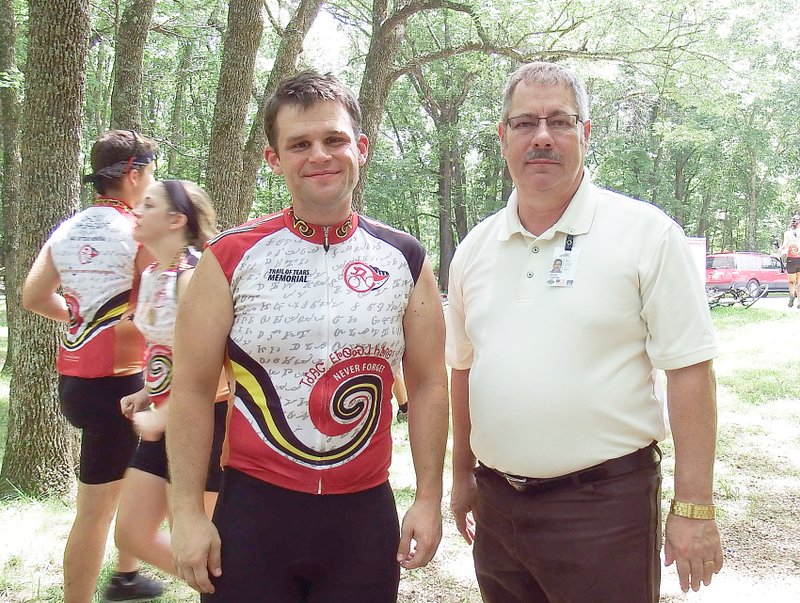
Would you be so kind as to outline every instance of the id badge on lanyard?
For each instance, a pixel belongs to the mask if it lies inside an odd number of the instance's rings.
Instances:
[[[568,234],[563,248],[556,248],[553,253],[552,262],[547,278],[547,285],[551,287],[572,287],[575,282],[578,264],[580,256],[580,248],[574,246],[574,235]]]

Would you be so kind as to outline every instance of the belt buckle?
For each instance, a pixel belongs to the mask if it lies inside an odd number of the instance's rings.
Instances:
[[[522,477],[518,477],[503,473],[503,476],[506,480],[508,484],[516,490],[520,492],[525,491],[529,479]]]

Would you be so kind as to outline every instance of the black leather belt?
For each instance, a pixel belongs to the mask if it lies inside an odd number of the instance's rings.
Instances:
[[[662,455],[655,441],[651,445],[624,456],[606,461],[591,467],[564,475],[550,478],[533,478],[504,473],[479,462],[479,464],[490,472],[502,478],[517,491],[522,492],[537,490],[547,490],[570,484],[585,484],[615,477],[641,469],[652,467],[660,463]]]

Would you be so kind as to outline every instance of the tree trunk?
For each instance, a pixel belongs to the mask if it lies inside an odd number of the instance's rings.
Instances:
[[[368,167],[376,148],[377,138],[385,104],[396,76],[393,72],[392,65],[401,45],[405,31],[405,19],[388,18],[386,0],[374,0],[372,18],[373,32],[365,62],[359,96],[359,102],[362,112],[362,130],[372,144],[369,145],[367,161],[361,170],[359,180],[354,191],[353,204],[358,211],[364,211],[366,207],[364,196]]]
[[[109,101],[110,91],[108,85],[110,79],[108,74],[109,70],[113,69],[112,60],[108,45],[100,33],[95,33],[89,45],[98,45],[95,60],[87,69],[92,72],[92,77],[88,78],[88,83],[86,109],[84,121],[92,138],[96,138],[102,133],[108,129]]]
[[[111,98],[111,129],[130,129],[141,132],[141,109],[142,75],[144,50],[156,0],[130,0],[123,14],[115,43],[114,82]]]
[[[224,43],[211,135],[206,184],[206,188],[216,208],[219,223],[223,229],[240,223],[242,201],[240,192],[243,163],[243,136],[249,101],[252,93],[254,66],[263,28],[261,10],[263,0],[231,0],[228,11],[228,25]]]
[[[464,166],[463,155],[460,145],[456,145],[452,154],[453,162],[454,184],[452,200],[456,235],[459,242],[465,237],[469,230],[467,214],[466,181],[466,176]]]
[[[19,234],[19,251],[13,259],[18,275],[26,272],[47,236],[59,221],[75,210],[77,203],[80,144],[89,26],[90,0],[30,0],[28,57],[23,118],[21,190],[26,203],[21,207],[18,223],[13,226]],[[25,344],[16,350],[11,382],[7,444],[1,473],[2,482],[30,494],[61,494],[69,491],[74,481],[71,437],[74,433],[60,414],[54,368],[58,329],[55,323],[31,314],[23,313],[8,324],[13,338],[24,332]]]
[[[302,51],[303,42],[321,7],[322,0],[301,0],[295,13],[283,32],[273,67],[271,72],[245,147],[243,161],[240,194],[241,203],[233,220],[237,224],[247,219],[253,204],[258,173],[264,161],[264,153],[267,143],[264,131],[264,104],[277,87],[281,80],[295,74],[297,59]]]
[[[185,40],[182,45],[175,78],[175,94],[170,123],[170,144],[168,152],[168,162],[167,171],[169,175],[175,175],[177,171],[177,164],[178,150],[183,140],[182,116],[185,102],[184,98],[192,56],[193,44],[191,40]]]
[[[758,176],[759,164],[757,150],[751,146],[748,149],[749,161],[748,204],[746,243],[748,251],[757,251],[756,233],[758,218],[758,200],[760,195],[761,181]]]
[[[683,226],[685,222],[686,206],[686,166],[692,153],[678,151],[675,155],[674,190],[675,206],[673,214],[674,219],[679,225]]]
[[[439,203],[439,252],[438,283],[439,289],[443,291],[447,290],[450,263],[455,250],[453,238],[452,203],[453,169],[450,142],[446,136],[440,144],[439,175],[438,193]]]
[[[711,202],[711,190],[708,186],[703,189],[701,201],[701,205],[696,233],[695,236],[700,237],[706,237],[709,219],[709,213]],[[711,251],[709,247],[709,254]]]
[[[0,87],[0,107],[3,150],[2,207],[3,227],[3,259],[7,316],[8,323],[17,321],[21,308],[19,288],[19,273],[17,264],[10,260],[18,256],[19,243],[15,226],[18,222],[17,214],[20,206],[20,153],[19,142],[20,102],[17,88],[13,86]],[[19,75],[15,59],[16,37],[16,26],[12,0],[0,0],[0,72]],[[8,372],[13,363],[15,345],[18,339],[9,335],[3,372]]]

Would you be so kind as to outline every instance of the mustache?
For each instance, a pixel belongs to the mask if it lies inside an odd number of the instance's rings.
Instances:
[[[550,150],[540,150],[536,151],[530,151],[524,154],[524,160],[527,161],[541,160],[541,159],[559,162],[563,161],[562,160],[562,156],[560,154]]]

